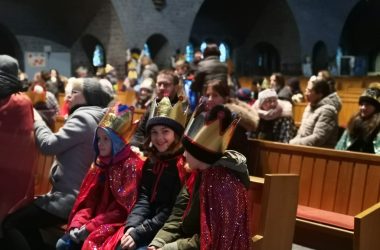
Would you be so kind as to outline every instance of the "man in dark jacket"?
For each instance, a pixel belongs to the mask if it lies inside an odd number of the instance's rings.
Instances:
[[[194,80],[191,86],[192,91],[197,92],[199,97],[202,93],[204,84],[206,84],[207,81],[216,79],[221,80],[227,82],[227,65],[219,61],[220,52],[218,46],[215,44],[208,44],[203,53],[203,60],[199,62],[197,69],[195,73]]]
[[[177,94],[179,89],[179,79],[177,75],[172,70],[168,69],[163,69],[165,70],[160,71],[157,77],[156,86],[156,102],[159,102],[164,96],[168,96],[172,104],[175,104],[178,100]],[[149,106],[142,118],[138,128],[130,143],[131,145],[140,149],[141,151],[143,148],[144,140],[146,133],[146,125],[149,118]]]

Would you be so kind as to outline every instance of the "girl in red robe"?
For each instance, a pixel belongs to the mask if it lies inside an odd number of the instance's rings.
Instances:
[[[94,147],[97,157],[82,183],[78,197],[73,207],[69,220],[66,233],[57,243],[57,249],[100,249],[104,249],[104,246],[108,244],[109,236],[113,235],[124,223],[128,215],[136,202],[138,193],[138,188],[143,162],[136,153],[131,150],[127,140],[133,133],[136,124],[132,124],[133,110],[125,105],[118,105],[114,107],[111,107],[100,123],[96,131],[96,135],[94,141]]]

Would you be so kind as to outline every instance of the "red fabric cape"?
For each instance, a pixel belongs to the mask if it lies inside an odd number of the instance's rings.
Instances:
[[[237,177],[231,174],[227,168],[216,167],[202,171],[202,180],[200,188],[201,228],[201,250],[227,249],[234,250],[241,250],[250,249],[250,241],[249,224],[247,191],[243,184],[239,181]]]
[[[36,168],[37,153],[37,149],[34,138],[33,115],[33,110],[32,103],[26,95],[19,93],[10,96],[6,98],[0,99],[0,195],[1,199],[0,204],[0,221],[8,214],[33,200],[34,192],[34,184]]]
[[[96,206],[100,205],[106,208],[107,204],[101,204],[102,200],[96,201],[102,197],[92,197],[92,191],[97,189],[100,184],[100,180],[106,176],[107,179],[105,183],[109,183],[109,187],[104,186],[104,189],[109,188],[111,191],[114,199],[118,204],[124,208],[124,211],[118,215],[117,221],[109,224],[103,224],[91,232],[84,243],[82,249],[107,249],[108,239],[111,236],[124,224],[127,217],[137,200],[138,194],[138,188],[141,177],[143,162],[138,155],[131,151],[129,146],[123,149],[114,160],[117,163],[102,168],[93,164],[82,183],[78,197],[74,205],[71,213],[69,217],[68,230],[81,224],[87,224],[82,218],[76,218],[77,213],[79,214],[80,210],[85,209],[85,205],[88,204],[88,200],[95,200],[94,204]],[[113,208],[108,208],[107,211],[111,209]]]
[[[113,250],[116,249],[117,246],[124,234],[124,228],[125,230],[124,223],[115,234],[110,238],[108,238],[106,243],[103,245],[106,247],[101,249]],[[181,154],[178,158],[177,163],[177,167],[179,175],[180,178],[182,183],[185,183],[187,174],[184,167],[185,161],[183,156]]]

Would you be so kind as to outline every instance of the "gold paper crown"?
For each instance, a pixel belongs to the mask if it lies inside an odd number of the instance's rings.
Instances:
[[[173,107],[172,105],[169,98],[167,97],[163,97],[159,103],[153,102],[151,106],[149,117],[149,118],[160,117],[166,117],[175,121],[184,127],[185,127],[187,119],[187,109],[184,111],[183,105],[184,106],[183,98],[179,96],[179,100]]]
[[[197,144],[200,148],[204,149],[209,152],[214,153],[224,153],[227,148],[239,121],[241,117],[237,117],[233,119],[228,127],[223,131],[221,126],[222,122],[222,116],[218,116],[215,120],[210,121],[206,121],[204,114],[194,112],[185,130],[184,134],[193,144]]]
[[[109,108],[107,112],[102,119],[99,124],[100,127],[110,128],[127,142],[129,141],[137,128],[139,120],[133,121],[134,107],[128,107],[127,105],[117,104],[114,106]]]

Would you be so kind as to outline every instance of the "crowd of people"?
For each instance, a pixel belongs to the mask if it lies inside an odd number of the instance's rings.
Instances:
[[[380,154],[380,83],[371,83],[358,100],[359,110],[349,121],[342,136],[338,139],[338,117],[342,104],[336,91],[333,77],[325,70],[311,77],[303,94],[296,78],[286,79],[281,73],[274,72],[269,79],[255,79],[251,88],[241,88],[234,79],[227,64],[220,62],[218,47],[212,43],[204,49],[203,57],[192,63],[179,59],[172,68],[159,70],[150,58],[130,50],[126,78],[118,82],[114,68],[110,65],[98,70],[95,77],[88,77],[84,68],[77,69],[77,77],[65,78],[55,69],[37,74],[32,82],[21,81],[17,59],[0,54],[0,139],[8,144],[1,144],[0,171],[0,193],[5,205],[0,207],[0,218],[4,249],[48,249],[39,229],[66,224],[66,232],[57,241],[55,249],[250,249],[250,239],[247,192],[249,184],[249,175],[245,157],[249,152],[245,142],[251,138],[294,144]],[[33,164],[38,151],[56,157],[49,173],[52,187],[49,192],[31,199],[25,199],[25,192],[33,193]],[[115,102],[115,90],[133,89],[139,95],[134,105],[129,106]],[[293,119],[293,104],[306,101],[307,105],[298,128]],[[66,116],[64,126],[54,133],[54,120],[57,115]],[[145,113],[137,124],[134,120],[135,107],[146,109]],[[15,193],[9,194],[8,190],[17,177],[19,185]],[[65,107],[59,107],[57,100],[59,93],[65,94]]]

